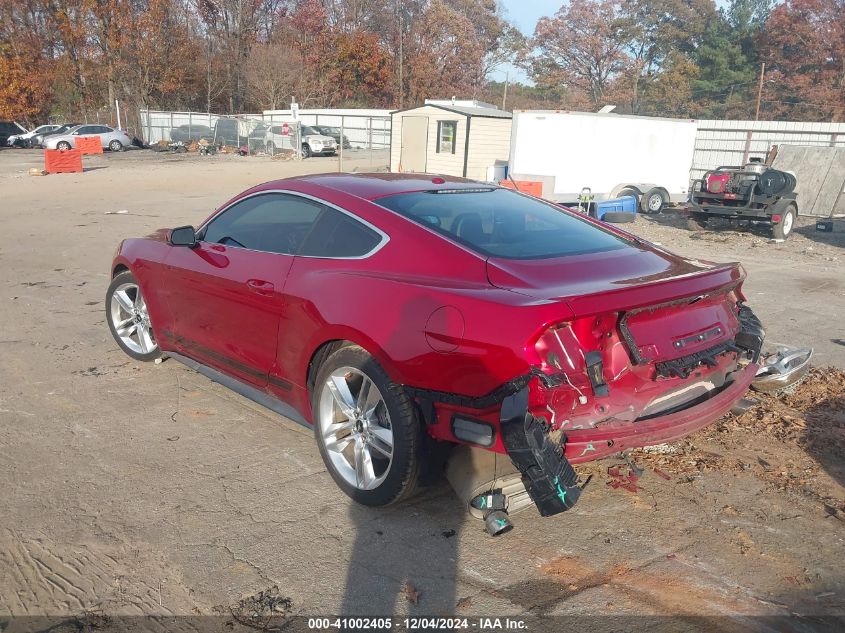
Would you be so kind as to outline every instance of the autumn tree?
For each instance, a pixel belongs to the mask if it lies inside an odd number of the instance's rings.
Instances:
[[[535,51],[527,60],[530,75],[539,86],[551,86],[558,85],[584,93],[594,107],[602,103],[609,88],[629,60],[624,51],[630,42],[619,3],[614,0],[574,0],[564,6],[552,17],[544,17],[539,20],[531,43]]]
[[[845,0],[788,0],[772,11],[759,38],[762,59],[767,63],[767,75],[771,83],[766,83],[765,104],[768,111],[776,115],[788,115],[811,120],[842,121],[845,117]]]

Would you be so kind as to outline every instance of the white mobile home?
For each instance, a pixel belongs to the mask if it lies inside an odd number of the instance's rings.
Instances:
[[[509,156],[511,135],[511,113],[493,108],[479,105],[469,106],[438,102],[418,107],[392,112],[390,166],[390,172],[432,173],[465,177],[478,180],[488,180],[493,167],[506,164]]]

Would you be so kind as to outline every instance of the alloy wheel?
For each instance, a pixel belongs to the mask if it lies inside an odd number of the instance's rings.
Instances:
[[[393,460],[394,438],[390,418],[384,398],[374,381],[360,370],[349,366],[338,368],[329,375],[322,387],[319,403],[317,420],[320,434],[332,467],[347,483],[362,491],[376,489],[387,477]]]
[[[112,295],[110,305],[110,318],[116,334],[127,348],[138,354],[148,354],[156,350],[158,346],[154,337],[146,304],[137,284],[131,283],[124,283],[117,287]]]

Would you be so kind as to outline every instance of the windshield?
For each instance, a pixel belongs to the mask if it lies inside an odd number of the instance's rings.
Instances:
[[[626,240],[559,209],[554,205],[504,189],[496,188],[471,190],[431,191],[398,194],[376,199],[376,203],[430,228],[485,255],[511,259],[540,259],[609,251],[624,248],[627,244]]]
[[[302,134],[305,135],[318,135],[320,134],[316,130],[311,127],[307,126],[302,126]]]

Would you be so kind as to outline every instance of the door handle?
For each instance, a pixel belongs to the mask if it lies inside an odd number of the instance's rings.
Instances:
[[[249,279],[246,283],[250,291],[263,296],[273,296],[275,288],[273,283],[262,280],[254,279]]]

